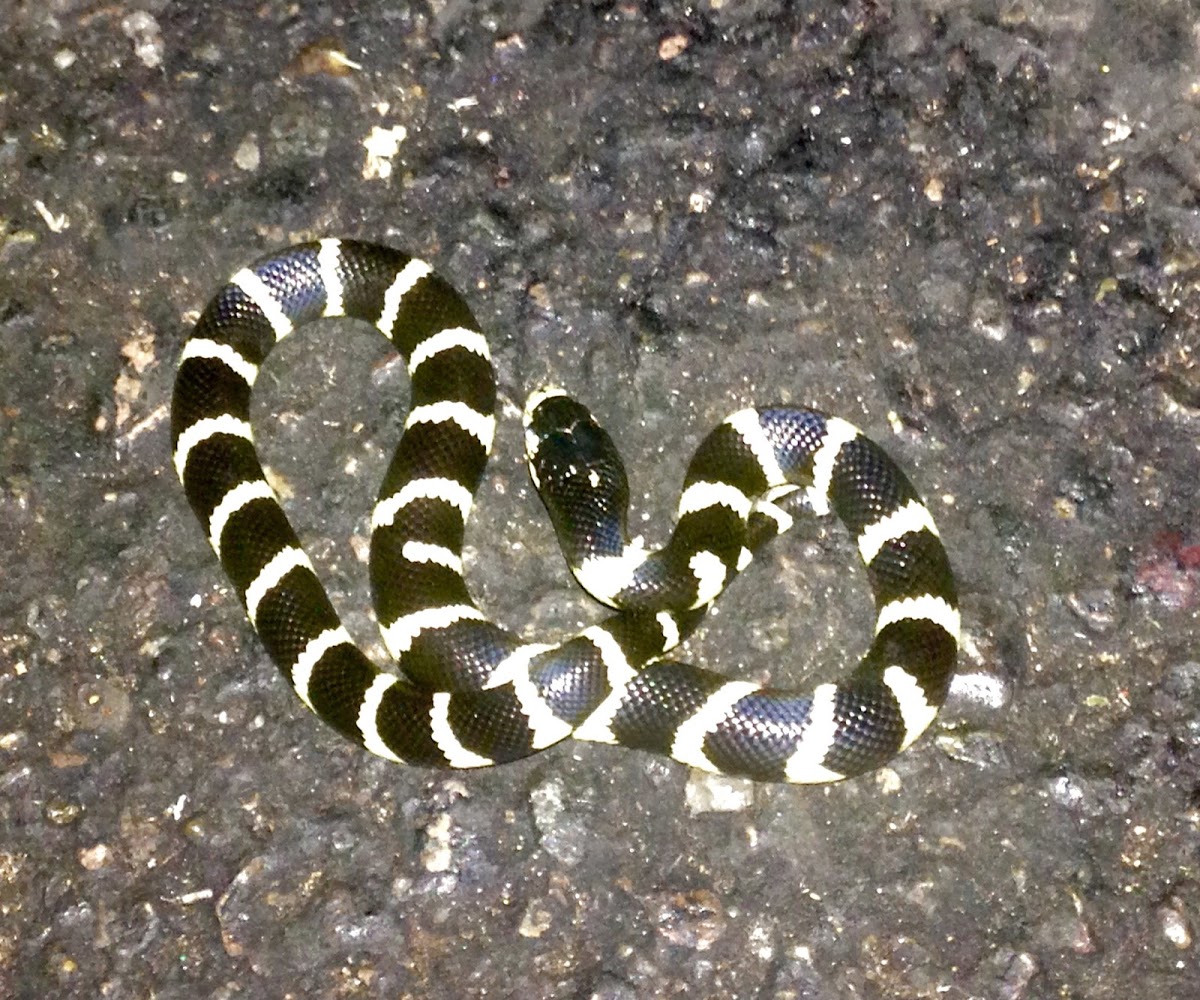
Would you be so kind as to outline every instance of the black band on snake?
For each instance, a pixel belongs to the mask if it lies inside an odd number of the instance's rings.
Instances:
[[[671,542],[654,553],[627,538],[625,471],[611,441],[583,407],[555,388],[533,394],[526,409],[526,457],[571,568],[583,588],[615,610],[611,618],[560,644],[530,644],[488,620],[471,599],[461,567],[464,529],[492,447],[496,390],[488,344],[462,298],[424,262],[378,244],[324,240],[284,250],[238,272],[206,308],[182,352],[172,406],[172,456],[187,497],[269,655],[310,710],[347,737],[393,762],[455,768],[480,767],[520,759],[569,737],[649,750],[705,770],[774,781],[827,782],[870,771],[913,742],[931,723],[946,695],[957,651],[959,616],[952,573],[932,518],[905,476],[879,447],[843,420],[791,407],[744,409],[730,416],[705,439],[688,467]],[[311,320],[346,316],[373,323],[405,358],[412,382],[412,405],[372,515],[370,574],[379,625],[396,669],[382,671],[361,652],[343,627],[262,471],[249,424],[250,391],[272,346]],[[874,642],[848,678],[803,692],[758,686],[666,658],[761,544],[791,524],[777,500],[797,490],[817,514],[834,512],[847,527],[866,567],[877,610]]]

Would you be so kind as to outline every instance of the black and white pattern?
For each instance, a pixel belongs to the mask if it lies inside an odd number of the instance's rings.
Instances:
[[[423,262],[380,245],[324,239],[285,250],[238,272],[208,305],[182,352],[172,407],[173,460],[187,497],[263,644],[303,702],[325,722],[372,752],[397,762],[456,768],[481,767],[519,759],[569,737],[661,752],[693,767],[767,780],[825,783],[873,769],[910,744],[930,725],[945,696],[957,651],[959,618],[952,574],[932,518],[908,481],[880,448],[844,421],[797,407],[746,409],[731,415],[706,438],[688,466],[671,541],[657,552],[629,540],[626,523],[628,488],[616,447],[583,407],[555,388],[534,393],[525,410],[527,458],[572,571],[592,596],[616,609],[609,619],[560,644],[529,644],[487,619],[473,602],[463,577],[462,536],[495,437],[495,384],[488,343],[461,297]],[[372,515],[370,572],[379,625],[396,670],[380,670],[357,648],[339,620],[259,465],[249,421],[250,395],[260,367],[274,345],[311,320],[342,315],[372,322],[408,361],[413,403]],[[865,565],[877,608],[874,642],[850,677],[803,693],[762,687],[665,659],[763,542],[789,526],[791,517],[775,502],[799,490],[816,514],[835,513],[850,531]]]

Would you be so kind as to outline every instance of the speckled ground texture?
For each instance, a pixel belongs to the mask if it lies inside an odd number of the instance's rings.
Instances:
[[[921,998],[1200,997],[1200,14],[1186,2],[827,3],[707,0],[691,5],[399,2],[45,3],[4,5],[0,84],[0,994],[3,998]],[[572,586],[519,459],[519,403],[547,375],[567,383],[611,428],[631,468],[640,531],[663,538],[689,451],[724,414],[755,401],[814,404],[856,422],[889,447],[931,501],[960,578],[966,631],[959,686],[929,736],[878,774],[824,789],[759,786],[693,774],[669,761],[607,747],[570,743],[508,768],[450,775],[397,768],[346,745],[305,712],[263,654],[189,512],[168,462],[168,409],[175,357],[199,308],[230,272],[265,250],[326,233],[386,240],[426,256],[465,292],[492,338],[505,400],[498,451],[469,536],[469,579],[489,613],[532,636],[564,635],[599,614]],[[377,335],[330,323],[286,344],[258,382],[256,428],[297,522],[356,636],[378,655],[364,563],[369,507],[407,406],[407,377]],[[837,674],[866,648],[872,612],[850,545],[837,525],[805,520],[726,594],[687,657],[744,677],[796,683]]]

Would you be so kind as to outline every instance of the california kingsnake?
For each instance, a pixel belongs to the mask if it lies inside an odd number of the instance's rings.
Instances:
[[[592,595],[618,609],[608,620],[559,645],[528,644],[486,619],[472,601],[462,575],[462,534],[492,446],[496,389],[488,345],[463,299],[424,262],[380,245],[324,239],[284,250],[238,272],[207,306],[183,349],[172,402],[172,457],[186,495],[271,658],[310,709],[344,735],[394,762],[457,768],[478,767],[519,759],[570,736],[659,752],[705,770],[792,782],[828,782],[875,768],[911,743],[931,723],[945,697],[957,651],[959,616],[952,574],[931,516],[906,478],[880,448],[844,421],[797,408],[744,409],[727,418],[701,445],[688,468],[671,542],[656,554],[628,541],[624,527],[628,487],[612,443],[583,408],[555,389],[535,394],[526,409],[526,443],[532,471],[575,575]],[[413,402],[372,517],[370,573],[380,629],[400,672],[381,671],[361,652],[344,629],[258,463],[249,421],[250,390],[271,347],[310,320],[346,316],[374,324],[407,360]],[[833,512],[847,525],[867,569],[877,608],[875,641],[850,677],[805,694],[743,682],[661,657],[690,632],[757,545],[787,527],[788,517],[773,501],[799,489],[817,514]]]

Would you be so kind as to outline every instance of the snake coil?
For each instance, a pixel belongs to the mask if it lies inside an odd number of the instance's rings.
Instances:
[[[426,264],[383,245],[330,239],[289,248],[239,271],[207,306],[181,353],[171,415],[173,461],[189,502],[267,651],[305,705],[342,734],[382,757],[402,763],[457,768],[483,767],[522,758],[569,737],[659,752],[701,769],[769,781],[830,782],[876,768],[914,741],[931,723],[944,699],[957,653],[959,614],[951,569],[930,514],[905,476],[879,447],[846,422],[808,409],[777,407],[740,410],[711,431],[690,462],[669,544],[654,552],[627,538],[625,472],[611,441],[586,410],[557,389],[534,393],[526,407],[526,448],[531,470],[572,571],[587,591],[615,610],[607,620],[560,644],[527,643],[487,619],[471,599],[462,573],[463,532],[492,447],[496,390],[488,344],[462,298]],[[249,421],[250,395],[261,365],[274,345],[311,320],[346,316],[373,323],[406,359],[413,403],[372,515],[370,573],[379,626],[398,670],[381,670],[364,655],[346,632],[261,469]],[[875,640],[850,676],[803,693],[735,680],[664,656],[687,635],[757,547],[791,523],[777,500],[798,491],[817,514],[835,513],[848,529],[864,563],[876,605]]]

